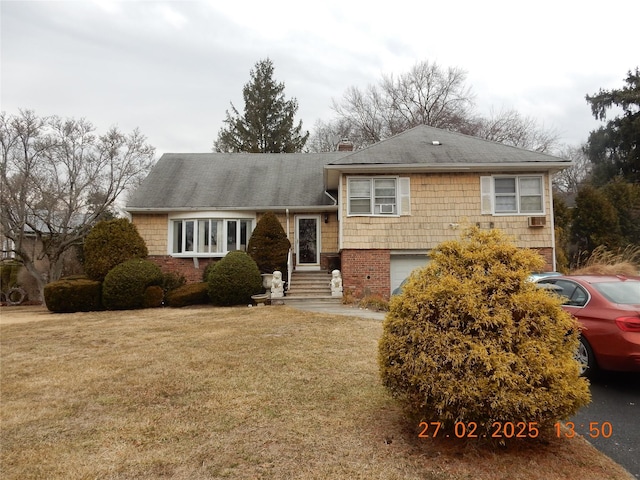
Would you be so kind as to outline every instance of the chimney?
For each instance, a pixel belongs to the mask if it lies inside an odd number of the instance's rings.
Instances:
[[[337,151],[341,152],[344,151],[353,151],[353,143],[348,140],[347,138],[343,138],[338,144],[337,147]]]

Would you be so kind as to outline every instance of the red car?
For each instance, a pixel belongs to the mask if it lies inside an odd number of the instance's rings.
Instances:
[[[579,350],[576,357],[583,366],[581,374],[592,377],[598,370],[633,371],[640,371],[640,277],[633,277],[601,275],[583,275],[581,276],[562,276],[540,279],[538,283],[546,286],[553,285],[552,289],[566,299],[562,307],[577,318],[582,327]]]

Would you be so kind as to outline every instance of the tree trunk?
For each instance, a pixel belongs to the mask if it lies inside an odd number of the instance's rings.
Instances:
[[[23,261],[23,264],[26,269],[36,281],[40,298],[39,298],[45,305],[44,290],[44,286],[48,283],[47,278],[47,274],[39,271],[35,266],[34,261],[28,260],[30,261]]]

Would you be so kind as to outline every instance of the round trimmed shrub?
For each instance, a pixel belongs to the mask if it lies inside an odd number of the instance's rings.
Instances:
[[[203,271],[202,281],[206,283],[209,277],[209,276],[218,260],[216,259],[212,259],[212,261],[206,265],[205,269]]]
[[[383,384],[405,407],[412,420],[438,421],[450,429],[457,422],[476,422],[479,430],[489,430],[494,422],[537,422],[541,428],[550,426],[559,419],[569,417],[590,400],[587,380],[579,377],[579,367],[574,357],[578,344],[579,327],[575,320],[561,308],[561,300],[527,280],[529,273],[543,269],[544,260],[536,253],[527,249],[518,249],[498,230],[484,231],[475,228],[468,231],[460,241],[445,242],[433,250],[431,263],[411,275],[401,294],[392,298],[379,345],[379,363]]]
[[[286,279],[287,257],[291,244],[281,224],[276,215],[272,212],[266,212],[260,219],[252,233],[247,248],[247,252],[256,263],[261,273],[267,273],[271,274],[276,270],[281,271]]]
[[[215,264],[208,277],[208,291],[210,300],[214,305],[225,306],[247,304],[252,301],[251,296],[262,291],[262,278],[255,262],[247,253],[240,251],[232,251]]]
[[[136,309],[144,307],[146,289],[152,285],[161,286],[163,281],[163,274],[159,267],[154,263],[148,260],[135,258],[122,263],[116,266],[107,274],[103,283],[102,299],[104,307],[110,310]]]
[[[102,281],[110,270],[119,264],[133,258],[145,258],[148,254],[146,244],[138,232],[136,226],[126,219],[116,219],[105,221],[100,221],[94,226],[87,236],[84,243],[84,266],[85,272],[91,279]]]
[[[210,302],[208,294],[208,289],[209,287],[207,282],[202,282],[198,283],[188,284],[171,291],[166,294],[166,303],[168,306],[177,308],[192,305],[205,304]]]
[[[85,278],[72,277],[59,280],[45,285],[44,290],[44,298],[46,307],[51,311],[57,313],[63,313],[82,312],[103,310],[101,298],[101,282]]]

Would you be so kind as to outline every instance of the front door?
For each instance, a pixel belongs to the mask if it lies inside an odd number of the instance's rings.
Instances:
[[[320,267],[320,215],[298,215],[296,219],[296,269],[301,270],[318,270]]]

